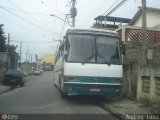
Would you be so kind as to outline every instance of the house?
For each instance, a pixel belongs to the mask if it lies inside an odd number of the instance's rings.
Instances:
[[[146,24],[148,28],[160,28],[160,9],[156,8],[152,8],[148,7],[146,9]],[[142,27],[142,9],[141,11],[142,7],[139,7],[139,9],[136,13],[133,18],[130,22],[129,25],[131,26]]]
[[[55,60],[55,55],[53,54],[44,54],[42,58],[42,62],[44,62],[54,64]]]
[[[4,52],[0,52],[0,84],[2,82],[3,78],[3,77],[5,73],[8,69],[15,69],[17,65],[18,58],[18,54],[17,53],[9,52],[10,53]]]
[[[156,103],[160,103],[160,20],[160,9],[156,8],[146,8],[146,16],[147,30],[146,34],[147,48],[143,49],[142,45],[143,45],[142,37],[143,39],[142,28],[142,10],[140,6],[139,9],[132,19],[129,24],[129,26],[123,26],[120,28],[116,30],[119,34],[120,38],[125,44],[125,54],[123,63],[124,65],[124,78],[123,82],[124,82],[123,86],[125,86],[125,91],[129,97],[139,100],[144,99],[151,100],[151,101]],[[146,58],[142,55],[146,54]],[[143,62],[143,59],[147,60],[145,61],[147,62]]]
[[[110,30],[114,30],[118,28],[118,27],[122,25],[127,24],[129,23],[131,19],[118,17],[108,16],[97,16],[94,20],[96,21],[93,26],[93,28],[105,29]]]

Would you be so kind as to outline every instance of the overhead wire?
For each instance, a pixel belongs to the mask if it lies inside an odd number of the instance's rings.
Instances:
[[[49,33],[53,35],[53,34],[57,35],[57,34],[54,33],[36,24],[18,15],[12,12],[0,5],[0,8],[3,9],[13,15],[28,23],[29,24],[34,26],[40,29]],[[58,36],[59,36],[60,35],[58,35]]]
[[[62,37],[65,26],[66,22],[65,21],[62,28],[62,30],[60,40]],[[69,13],[67,15],[66,13],[65,20],[66,21]]]
[[[10,0],[7,0],[8,2],[17,8],[19,9],[17,10],[25,11],[22,9],[17,5]],[[32,17],[29,13],[24,13],[27,15],[32,19],[37,22],[41,24],[38,20]]]
[[[129,10],[129,11],[117,13],[118,14],[114,14],[114,16],[121,15],[123,15],[127,13],[135,12],[137,10]]]
[[[95,15],[95,13],[98,9],[103,8],[101,6],[105,4],[106,4],[106,1],[108,5],[108,0],[103,0],[105,1],[102,1],[98,7],[91,13],[93,14],[91,14],[86,18],[82,24],[83,25],[87,22],[85,21],[89,21],[87,20],[94,15]],[[110,1],[111,0],[109,0],[109,1]]]
[[[1,19],[5,20],[5,22],[7,22],[11,24],[16,26],[17,27],[21,27],[22,29],[22,27],[26,29],[27,29],[27,28],[21,25],[7,19],[2,17],[1,15],[0,18]]]
[[[108,15],[114,12],[115,11],[124,4],[127,0],[123,0],[119,3],[118,2],[118,6],[117,4],[109,13],[106,14]]]
[[[41,22],[33,17],[32,15],[31,17],[31,14],[27,12],[24,12],[24,10],[20,8],[20,7],[10,0],[7,0],[8,2],[17,8],[19,8],[17,9],[22,11],[20,12],[22,12],[30,17],[30,19],[33,19],[37,24],[37,21],[40,25],[41,23]]]
[[[36,30],[38,28],[35,28],[26,32],[21,33],[14,36],[11,38],[16,38],[23,35],[28,35],[28,33],[30,33]],[[51,21],[43,25],[41,26],[43,27],[49,25],[51,23],[53,23],[53,21]]]
[[[11,11],[23,13],[28,14],[32,15],[30,14],[35,15],[47,16],[51,16],[49,14],[41,13],[34,12],[30,11],[27,11],[22,9],[20,10],[21,9],[16,9],[4,6],[3,5],[4,8],[10,10]]]
[[[53,8],[44,2],[44,0],[39,0],[40,2],[48,8],[53,10],[55,8]]]
[[[50,43],[48,42],[53,43],[53,41],[52,41],[23,41],[23,43]],[[20,41],[14,40],[10,40],[10,42],[22,42]]]
[[[52,10],[58,11],[56,9],[58,8],[54,8],[50,6],[43,0],[39,0],[43,5]],[[57,0],[56,2],[56,7],[57,5]]]
[[[120,0],[116,0],[104,13],[101,15],[105,15],[116,3]]]

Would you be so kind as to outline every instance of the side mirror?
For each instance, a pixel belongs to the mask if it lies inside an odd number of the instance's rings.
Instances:
[[[68,51],[64,51],[64,53],[63,57],[66,59],[67,59],[68,53]]]
[[[64,51],[64,54],[65,56],[68,55],[68,51]]]
[[[62,42],[59,47],[59,51],[63,51],[64,49],[64,44]]]

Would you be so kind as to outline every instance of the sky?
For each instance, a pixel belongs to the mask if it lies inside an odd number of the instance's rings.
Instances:
[[[44,54],[50,53],[54,54],[59,42],[57,41],[62,39],[64,35],[66,30],[70,28],[70,26],[66,24],[64,26],[64,22],[56,17],[49,15],[53,14],[65,20],[66,14],[68,14],[71,7],[71,0],[0,0],[0,24],[4,24],[3,28],[6,36],[10,32],[10,44],[16,45],[18,46],[16,50],[19,54],[20,48],[20,43],[22,40],[22,61],[26,61],[26,52],[34,57],[36,53],[40,59]],[[94,18],[105,13],[107,14],[109,12],[108,8],[113,8],[112,5],[116,2],[115,6],[123,0],[77,0],[76,3],[77,13],[75,26],[79,28],[88,28],[92,26],[94,22]],[[111,16],[127,18],[132,18],[138,9],[137,7],[141,5],[141,0],[127,0],[123,5],[110,15]],[[160,0],[147,0],[147,7],[153,7],[160,8]],[[71,22],[71,18],[67,18],[67,22]],[[27,51],[28,48],[28,53]]]

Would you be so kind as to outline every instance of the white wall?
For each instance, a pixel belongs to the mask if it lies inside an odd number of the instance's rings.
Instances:
[[[160,12],[147,11],[146,17],[147,21],[147,27],[152,27],[152,28],[160,25]],[[135,26],[142,27],[142,14],[137,20],[134,25]]]

